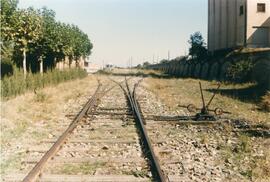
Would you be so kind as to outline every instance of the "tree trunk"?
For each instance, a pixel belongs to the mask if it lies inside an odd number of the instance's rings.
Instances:
[[[23,52],[23,66],[24,78],[26,78],[27,71],[26,64],[26,50],[24,47]]]
[[[43,58],[40,58],[40,74],[43,75]]]
[[[78,59],[75,59],[75,65],[77,69],[79,67],[79,63]]]
[[[69,59],[69,70],[71,68],[72,60],[72,58],[71,57],[67,58]]]

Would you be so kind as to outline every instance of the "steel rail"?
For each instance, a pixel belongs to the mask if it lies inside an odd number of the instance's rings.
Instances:
[[[109,77],[108,78],[109,80],[117,84],[114,86],[113,87],[113,88],[117,86],[122,85],[124,83],[125,83],[126,80],[129,80],[133,78],[131,77],[130,77],[126,79],[126,76],[125,79],[120,82],[118,82],[113,79]],[[121,88],[123,89],[122,86]]]
[[[62,146],[65,142],[67,138],[71,135],[73,130],[77,127],[78,124],[84,116],[89,114],[88,113],[98,104],[100,98],[104,96],[110,91],[116,87],[117,85],[112,86],[109,88],[103,87],[105,88],[101,89],[102,85],[99,79],[96,81],[98,82],[98,86],[94,94],[88,101],[84,106],[83,108],[78,114],[65,131],[57,140],[53,145],[44,155],[40,160],[34,167],[27,175],[23,180],[23,182],[31,182],[36,181],[36,180],[40,175],[46,164],[50,159],[52,159]],[[121,82],[122,84],[125,80]]]
[[[141,133],[143,141],[147,151],[146,154],[150,160],[151,161],[151,165],[152,171],[156,174],[152,174],[155,176],[156,180],[161,182],[165,182],[167,181],[165,176],[162,170],[161,169],[159,161],[154,152],[151,142],[144,124],[144,122],[135,96],[136,96],[135,92],[137,87],[142,80],[141,80],[136,84],[134,85],[133,94],[130,90],[127,79],[125,77],[125,81],[126,89],[120,84],[119,83],[117,84],[121,87],[125,94],[128,100],[130,106],[133,112],[133,114],[137,122],[137,124]]]
[[[83,108],[71,123],[67,129],[65,131],[58,139],[53,145],[43,156],[40,160],[34,167],[27,175],[23,180],[23,182],[32,182],[36,181],[40,174],[44,168],[47,162],[51,159],[52,159],[62,146],[70,135],[71,135],[73,131],[77,126],[78,124],[88,111],[95,106],[100,95],[101,84],[99,82],[99,84],[94,94],[88,101],[84,106]]]
[[[138,83],[134,85],[133,93],[130,93],[130,90],[127,82],[126,80],[126,84],[127,86],[129,91],[129,95],[132,95],[132,100],[130,101],[132,104],[134,108],[135,113],[134,113],[136,118],[137,118],[140,129],[142,133],[142,135],[148,150],[149,150],[150,154],[149,156],[152,162],[153,168],[155,169],[157,180],[161,182],[165,182],[167,181],[167,177],[164,174],[161,168],[161,166],[158,159],[155,154],[153,148],[147,131],[145,127],[145,122],[141,114],[139,105],[136,99],[136,90],[139,85],[142,81],[144,79],[140,79]]]

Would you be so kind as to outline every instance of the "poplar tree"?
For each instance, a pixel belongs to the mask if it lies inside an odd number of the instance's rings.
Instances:
[[[23,67],[24,77],[26,77],[27,71],[26,63],[27,57],[27,53],[29,50],[29,44],[34,43],[40,38],[41,34],[42,24],[42,20],[37,11],[32,8],[27,8],[29,9],[24,9],[16,11],[16,18],[13,19],[13,24],[16,31],[14,34],[15,40],[14,40],[16,45],[20,48],[20,51],[22,51],[23,57]]]

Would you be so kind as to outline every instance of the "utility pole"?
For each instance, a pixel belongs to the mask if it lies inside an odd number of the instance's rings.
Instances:
[[[129,69],[130,62],[130,58],[128,58],[127,63],[127,68]]]
[[[168,61],[170,61],[170,51],[168,51]]]
[[[153,63],[154,65],[155,55],[156,54],[153,54],[152,64]]]

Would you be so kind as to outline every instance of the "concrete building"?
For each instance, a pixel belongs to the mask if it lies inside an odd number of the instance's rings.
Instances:
[[[84,68],[87,72],[88,73],[93,73],[97,72],[102,69],[102,65],[101,67],[100,65],[89,62],[85,62]]]
[[[220,50],[233,49],[241,47],[259,48],[266,47],[270,47],[270,0],[208,0],[208,47],[209,51],[215,51]]]
[[[61,61],[58,61],[56,64],[56,69],[62,70],[72,68],[78,67],[80,68],[84,68],[85,60],[82,58],[81,58],[78,60],[77,61],[73,60],[70,61],[68,57],[64,57],[66,58]]]

